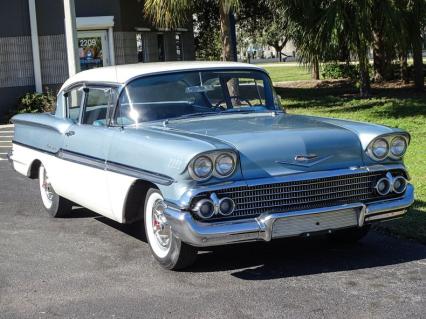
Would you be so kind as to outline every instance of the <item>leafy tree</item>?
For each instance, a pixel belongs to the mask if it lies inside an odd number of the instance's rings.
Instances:
[[[203,60],[221,60],[222,46],[219,28],[220,28],[219,21],[219,13],[216,6],[216,0],[205,0],[196,3],[194,7],[194,29],[196,58]]]
[[[188,21],[197,3],[202,1],[190,0],[145,0],[144,9],[147,16],[151,18],[156,25],[171,28],[176,27],[185,23]],[[214,3],[219,13],[220,32],[222,47],[222,57],[225,61],[229,61],[233,60],[234,54],[231,42],[231,22],[230,13],[239,8],[240,4],[240,0],[216,0]]]
[[[267,45],[274,48],[281,61],[282,57],[282,51],[288,42],[289,40],[288,24],[282,11],[282,8],[268,6],[267,1],[261,0],[244,0],[241,4],[238,16],[238,22],[240,33],[245,37],[250,37],[253,41],[263,45]],[[240,42],[245,40],[240,38]]]

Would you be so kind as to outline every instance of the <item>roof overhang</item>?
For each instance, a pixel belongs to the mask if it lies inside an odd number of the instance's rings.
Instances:
[[[77,30],[93,30],[106,29],[110,28],[114,26],[114,16],[96,16],[92,17],[77,17],[76,20],[76,24]]]

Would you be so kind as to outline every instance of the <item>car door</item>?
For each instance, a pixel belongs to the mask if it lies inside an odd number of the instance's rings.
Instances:
[[[67,94],[68,113],[74,123],[65,134],[63,146],[59,156],[63,161],[64,165],[62,176],[66,182],[65,197],[83,206],[108,217],[112,217],[110,203],[108,199],[108,190],[106,180],[105,165],[112,131],[108,126],[109,118],[115,95],[115,88],[100,86],[82,86],[74,89]],[[73,111],[72,107],[83,91],[83,97],[81,100],[80,112]]]

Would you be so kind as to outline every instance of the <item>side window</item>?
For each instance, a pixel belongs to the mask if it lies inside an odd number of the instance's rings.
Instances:
[[[83,114],[83,118],[82,123],[91,125],[100,126],[104,126],[108,124],[107,119],[109,114],[109,110],[111,103],[111,88],[89,88],[85,90],[87,91],[86,105]]]
[[[265,106],[266,103],[265,98],[264,88],[264,84],[262,80],[258,80],[251,78],[232,78],[227,81],[227,85],[232,104],[234,108],[248,107],[257,106]]]
[[[84,95],[83,89],[81,87],[72,90],[66,93],[67,109],[67,117],[77,123],[79,119],[80,110],[81,108],[82,102]]]

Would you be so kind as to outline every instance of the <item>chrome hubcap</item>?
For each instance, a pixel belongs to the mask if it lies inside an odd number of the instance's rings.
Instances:
[[[162,200],[157,200],[153,206],[152,217],[152,226],[154,234],[158,242],[162,247],[167,248],[170,243],[171,233],[171,229],[167,222],[166,217],[165,219],[164,212],[165,207]]]
[[[52,201],[54,195],[52,187],[49,181],[48,175],[47,174],[45,169],[43,175],[42,187],[49,201]]]

